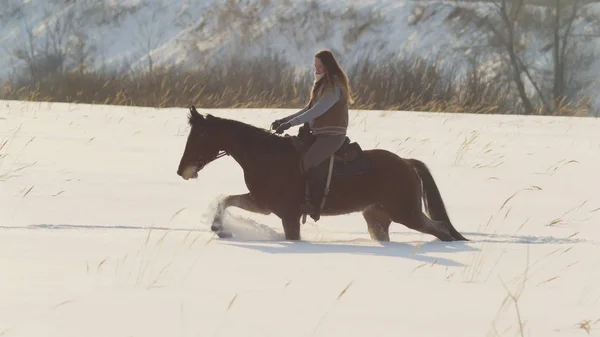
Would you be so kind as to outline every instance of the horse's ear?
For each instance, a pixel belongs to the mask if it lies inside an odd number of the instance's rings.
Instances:
[[[190,113],[192,117],[197,118],[202,118],[202,115],[199,114],[194,105],[192,105],[189,110],[190,110]]]
[[[203,116],[196,110],[195,106],[192,105],[189,109],[190,113],[188,119],[189,119],[189,123],[192,124],[196,122],[200,122],[204,120],[204,116]]]

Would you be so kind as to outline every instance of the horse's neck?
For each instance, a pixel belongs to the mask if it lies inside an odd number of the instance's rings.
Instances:
[[[239,164],[241,168],[245,171],[249,164],[249,154],[244,149],[241,143],[237,139],[231,138],[224,148],[224,151],[229,155]]]
[[[267,149],[275,147],[271,144],[265,135],[257,135],[253,137],[254,135],[245,136],[243,132],[235,131],[231,131],[226,138],[227,139],[224,150],[237,162],[246,173],[263,172],[273,163],[269,159],[270,156],[277,156],[280,154],[272,153]],[[264,139],[260,139],[261,137],[265,137]]]

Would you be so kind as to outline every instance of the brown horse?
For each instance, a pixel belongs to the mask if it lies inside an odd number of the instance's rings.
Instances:
[[[221,237],[227,237],[221,222],[222,215],[226,208],[234,206],[248,211],[267,215],[272,213],[281,218],[286,240],[300,240],[300,221],[305,212],[303,205],[305,195],[304,184],[299,164],[302,153],[299,138],[279,135],[238,121],[208,115],[203,117],[192,105],[188,118],[191,128],[177,174],[185,179],[197,178],[200,170],[212,161],[228,154],[241,166],[249,193],[225,197],[219,204],[211,229]],[[389,241],[389,227],[392,221],[403,224],[409,228],[432,235],[443,241],[467,240],[452,225],[437,186],[427,166],[417,159],[404,159],[393,153],[382,149],[360,150],[356,143],[351,143],[356,150],[351,156],[348,143],[337,153],[330,185],[330,191],[321,215],[329,216],[361,212],[366,221],[371,238],[380,241]],[[431,218],[424,214],[421,209],[422,195],[426,210]]]

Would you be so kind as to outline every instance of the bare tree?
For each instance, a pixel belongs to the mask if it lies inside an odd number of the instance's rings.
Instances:
[[[146,4],[144,9],[150,11],[151,15],[150,19],[136,17],[137,27],[135,34],[138,40],[139,45],[143,51],[144,55],[140,55],[140,58],[134,63],[138,63],[145,60],[146,62],[146,72],[149,74],[154,74],[156,66],[153,56],[156,48],[164,42],[166,32],[165,28],[160,26],[159,18],[164,11],[168,10],[168,6],[165,1],[157,1],[155,2]],[[142,66],[138,69],[143,72],[144,67]]]
[[[494,53],[500,56],[506,65],[502,69],[507,68],[511,74],[509,78],[514,84],[525,114],[534,114],[535,108],[527,92],[525,79],[529,80],[542,100],[544,99],[540,89],[535,84],[524,59],[523,54],[526,49],[522,37],[524,29],[517,23],[526,14],[524,10],[524,0],[511,1],[501,0],[493,0],[488,4],[477,6],[465,6],[457,5],[448,18],[454,21],[461,29],[472,28],[468,31],[479,30],[483,48],[489,57]],[[492,11],[483,11],[477,10],[484,6],[493,9]]]
[[[552,89],[553,109],[557,114],[563,105],[569,100],[569,87],[573,85],[575,90],[586,86],[590,83],[584,79],[581,73],[587,70],[595,57],[594,52],[586,48],[586,44],[599,36],[600,30],[597,13],[588,11],[582,0],[569,0],[565,6],[565,0],[553,0],[553,17],[549,29],[552,33],[552,41],[548,47],[552,48],[553,62],[553,85]],[[580,34],[574,31],[574,25],[577,21],[584,23],[588,34]]]
[[[492,0],[486,4],[456,5],[447,20],[460,32],[469,31],[480,31],[477,42],[470,41],[470,45],[479,45],[488,58],[493,59],[498,55],[504,60],[525,114],[532,114],[539,110],[543,113],[558,112],[568,100],[575,99],[568,94],[579,90],[586,84],[578,80],[579,74],[594,59],[590,49],[579,43],[581,36],[573,31],[577,22],[587,22],[586,28],[598,31],[600,26],[593,11],[586,11],[580,0],[570,0],[568,5],[564,5],[565,0],[552,0],[547,2],[545,6],[530,5],[524,0]],[[551,69],[540,69],[533,60],[539,60],[552,49]],[[533,40],[548,41],[539,51]],[[553,83],[548,87],[546,83]]]

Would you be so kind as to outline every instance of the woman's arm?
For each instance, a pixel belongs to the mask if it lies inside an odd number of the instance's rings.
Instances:
[[[288,122],[292,119],[296,117],[301,115],[302,114],[306,111],[307,111],[308,107],[304,107],[303,109],[291,115],[285,117],[281,119],[279,119],[283,122],[281,123]]]
[[[312,120],[320,116],[330,109],[340,98],[341,94],[341,90],[339,86],[335,86],[333,90],[326,90],[323,94],[315,104],[308,110],[304,109],[300,113],[294,114],[292,118],[287,121],[293,126],[303,124]]]

